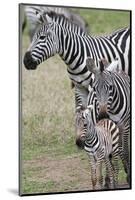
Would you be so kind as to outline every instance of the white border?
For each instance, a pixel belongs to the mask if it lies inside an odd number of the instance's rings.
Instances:
[[[0,33],[1,34],[0,51],[0,88],[1,93],[0,102],[0,123],[1,127],[0,134],[1,138],[0,139],[1,144],[0,145],[0,191],[0,199],[7,199],[13,200],[21,198],[17,196],[18,184],[18,3],[22,3],[21,1],[9,1],[5,0],[1,1],[1,5],[0,18],[1,22],[0,24],[1,28]],[[133,4],[134,1],[128,0],[123,1],[123,0],[112,1],[104,0],[80,0],[76,1],[70,0],[64,2],[63,0],[53,0],[35,1],[28,0],[30,1],[23,1],[23,3],[35,3],[58,5],[65,5],[76,6],[85,7],[83,6],[98,8],[129,9],[133,11],[133,24],[132,28],[133,32],[132,34],[134,39],[135,33],[135,7]],[[103,192],[86,193],[68,194],[55,195],[43,196],[32,196],[28,199],[57,199],[61,200],[70,198],[71,199],[81,199],[85,198],[94,199],[104,199],[111,198],[127,200],[127,198],[133,199],[131,198],[135,193],[134,189],[131,191],[125,191]],[[132,79],[134,80],[134,62],[135,64],[134,55],[134,49],[133,51],[133,66],[132,64],[133,74]],[[133,142],[133,148],[132,153],[134,158],[135,147],[135,142]],[[135,131],[133,131],[133,137],[132,141],[135,141]],[[133,93],[135,86],[135,80],[133,82]],[[135,169],[135,163],[133,158],[133,169]],[[133,189],[134,187],[134,172],[133,170]],[[135,42],[133,40],[133,50],[135,46]],[[133,119],[133,130],[135,130],[134,123]],[[135,107],[133,107],[133,113],[135,113]]]

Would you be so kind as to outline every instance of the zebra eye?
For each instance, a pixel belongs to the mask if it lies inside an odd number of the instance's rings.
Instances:
[[[40,38],[41,40],[45,39],[45,36],[41,35]]]
[[[113,88],[112,84],[111,86],[110,84],[110,90],[114,89]]]

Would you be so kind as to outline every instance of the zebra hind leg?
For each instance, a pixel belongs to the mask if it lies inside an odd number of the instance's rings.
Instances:
[[[123,139],[123,141],[120,141],[120,157],[122,161],[125,172],[127,175],[127,182],[130,186],[130,166],[129,155],[128,142],[128,138],[124,136]]]

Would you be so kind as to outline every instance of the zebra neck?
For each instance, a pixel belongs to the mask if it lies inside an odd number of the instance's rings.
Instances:
[[[85,35],[86,34],[81,27],[67,19],[61,15],[54,15],[52,18],[53,21],[62,27],[66,29],[71,31],[72,32],[76,33],[80,35]]]
[[[80,84],[87,88],[90,82],[92,74],[87,70],[86,63],[86,56],[87,58],[86,47],[85,49],[84,44],[82,41],[81,36],[78,35],[78,34],[65,30],[67,31],[63,31],[63,29],[60,34],[59,41],[59,54],[62,59],[68,67],[67,68],[68,74],[70,79],[78,84]]]
[[[91,151],[94,151],[97,147],[99,145],[98,142],[98,136],[96,126],[93,125],[95,124],[91,124],[89,127],[88,132],[88,134],[86,138],[86,149],[88,147],[89,151],[90,149],[89,148],[91,148]]]
[[[95,125],[93,120],[93,116],[91,116],[90,120],[89,118],[88,127],[88,136],[89,138],[93,138],[96,133]]]
[[[57,34],[58,32],[58,39],[57,37],[59,49],[58,53],[63,60],[69,67],[69,68],[73,70],[73,69],[77,64],[78,66],[81,65],[83,63],[86,56],[86,52],[84,50],[83,42],[80,42],[80,38],[82,37],[78,34],[68,30],[67,28],[63,28],[59,24]],[[80,52],[79,50],[80,48]],[[77,58],[78,56],[78,60]]]

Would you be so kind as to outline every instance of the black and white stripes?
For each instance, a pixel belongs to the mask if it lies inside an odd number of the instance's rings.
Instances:
[[[65,26],[65,23],[66,19],[68,24],[69,21],[73,22],[74,26],[74,29],[76,29],[76,25],[79,25],[80,29],[84,31],[86,33],[88,28],[86,23],[82,17],[78,14],[74,12],[70,9],[62,7],[52,7],[40,6],[36,5],[38,6],[25,6],[24,9],[24,15],[25,17],[23,21],[24,22],[23,31],[27,23],[30,37],[31,41],[34,35],[34,34],[38,28],[41,23],[41,21],[47,23],[45,15],[47,14],[51,17],[53,21],[57,23]],[[69,25],[67,24],[67,29],[69,27],[70,29]]]
[[[120,138],[119,130],[118,126],[111,120],[107,119],[103,119],[97,122],[92,119],[95,119],[94,102],[93,103],[93,104],[88,106],[85,110],[82,106],[78,107],[77,112],[77,120],[78,118],[77,125],[77,131],[76,144],[87,152],[90,158],[91,174],[92,183],[93,189],[103,189],[102,164],[105,163],[106,167],[106,175],[108,176],[109,180],[109,188],[116,188],[118,184],[118,168],[119,146],[119,136]],[[100,173],[98,173],[99,168],[102,168],[101,169]],[[115,164],[113,162],[114,160]]]
[[[100,70],[102,69],[97,70],[96,66],[88,65],[89,62],[90,64],[90,58],[87,59],[87,64],[88,68],[91,72],[95,74],[95,79],[92,87],[96,98],[98,103],[97,110],[97,116],[98,120],[102,119],[102,118],[106,117],[110,119],[117,124],[118,128],[119,126],[120,136],[119,142],[120,148],[120,155],[124,165],[125,171],[127,174],[129,182],[130,182],[130,157],[129,148],[130,126],[130,79],[128,75],[124,72],[115,72],[109,71],[106,69],[108,68]],[[88,98],[88,102],[90,101]],[[91,96],[87,97],[90,98]]]
[[[130,29],[126,28],[118,31],[115,33],[108,36],[101,36],[95,37],[89,36],[85,34],[83,35],[73,31],[72,30],[54,22],[53,23],[51,17],[46,17],[50,23],[46,25],[43,25],[35,35],[31,44],[28,50],[29,52],[29,57],[25,53],[24,60],[24,64],[27,69],[32,69],[33,63],[37,63],[37,65],[44,61],[50,57],[58,53],[64,61],[68,66],[67,70],[69,75],[70,79],[76,83],[86,87],[88,86],[91,80],[91,73],[87,70],[86,65],[86,58],[89,56],[94,59],[97,67],[99,67],[99,63],[98,60],[105,58],[108,62],[112,62],[116,57],[119,62],[120,69],[123,69],[127,74],[130,69],[129,62],[130,38]],[[116,35],[118,39],[119,37],[119,41],[116,40]],[[27,61],[31,60],[31,64]],[[125,37],[122,35],[126,35]]]

